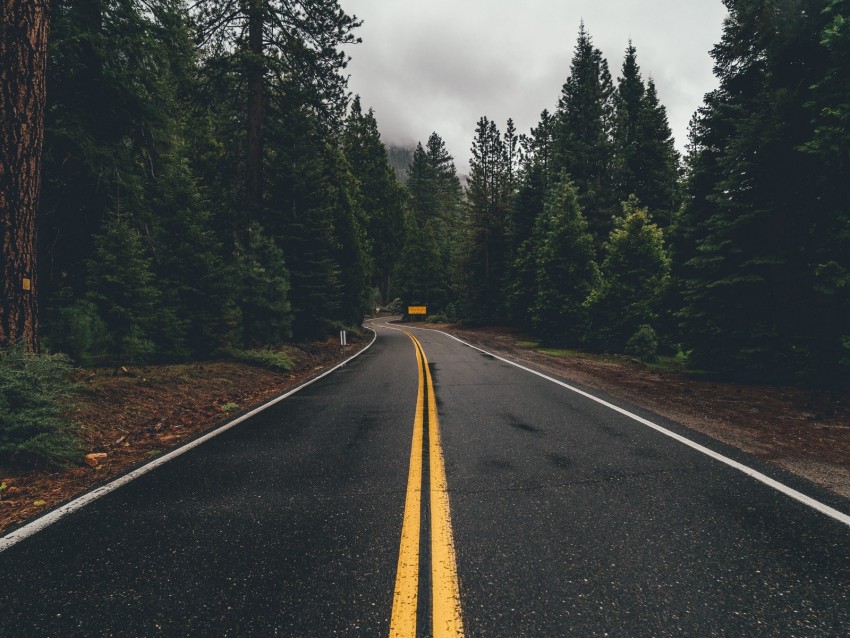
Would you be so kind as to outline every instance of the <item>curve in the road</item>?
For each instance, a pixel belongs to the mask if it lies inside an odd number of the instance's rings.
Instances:
[[[466,346],[490,356],[500,361],[542,378],[604,406],[695,450],[711,458],[737,470],[795,500],[845,525],[850,527],[850,516],[781,482],[774,479],[757,470],[717,452],[638,415],[587,392],[538,371],[492,353],[471,344],[443,331],[427,328],[420,328],[409,326],[413,330],[430,330],[444,335]]]

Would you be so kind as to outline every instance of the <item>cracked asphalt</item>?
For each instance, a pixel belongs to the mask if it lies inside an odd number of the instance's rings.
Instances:
[[[684,635],[777,636],[850,636],[850,528],[741,473],[597,403],[435,332],[415,331],[431,364],[441,429],[466,636],[651,636]],[[389,628],[417,389],[417,364],[408,336],[379,323],[377,343],[347,366],[266,411],[0,553],[0,636],[386,636]],[[848,513],[850,503],[667,421],[605,398]]]

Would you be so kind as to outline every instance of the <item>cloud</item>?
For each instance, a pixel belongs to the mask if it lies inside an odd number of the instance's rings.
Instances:
[[[725,8],[719,0],[645,0],[639,4],[630,0],[526,0],[520,9],[517,2],[505,0],[431,0],[425,1],[341,0],[342,7],[365,21],[359,33],[364,42],[350,49],[350,89],[362,97],[364,105],[373,107],[385,142],[402,146],[425,140],[433,130],[443,137],[461,172],[466,170],[476,122],[484,114],[503,128],[508,116],[513,118],[518,130],[524,133],[537,124],[542,109],[553,110],[567,76],[580,21],[584,22],[597,47],[602,50],[616,79],[629,38],[633,41],[644,78],[654,77],[680,149],[684,147],[688,120],[702,102],[703,94],[715,87],[709,50],[720,37]]]

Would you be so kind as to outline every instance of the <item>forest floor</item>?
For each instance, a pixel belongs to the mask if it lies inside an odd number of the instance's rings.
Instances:
[[[53,471],[0,467],[0,533],[8,532],[77,495],[102,484],[230,420],[341,361],[338,340],[292,346],[289,350],[297,365],[285,374],[231,360],[125,369],[84,369],[78,374],[83,390],[68,415],[80,428],[86,456],[77,467]],[[850,395],[786,387],[745,385],[702,379],[674,370],[647,365],[622,357],[603,357],[543,348],[514,331],[494,328],[471,329],[437,324],[420,324],[424,327],[438,328],[518,362],[524,362],[623,399],[796,473],[850,499]],[[368,337],[352,344],[349,355],[366,345]]]

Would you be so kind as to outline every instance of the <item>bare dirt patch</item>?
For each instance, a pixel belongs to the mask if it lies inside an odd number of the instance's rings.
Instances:
[[[215,361],[179,365],[108,369],[88,369],[78,372],[83,389],[69,413],[71,420],[79,426],[86,450],[79,466],[59,471],[33,470],[0,466],[0,533],[16,528],[42,513],[92,488],[102,484],[224,423],[299,384],[342,360],[338,340],[330,340],[290,347],[289,352],[297,363],[290,372],[275,372],[265,368],[232,361]],[[347,356],[363,348],[369,340],[350,335]]]
[[[434,324],[439,328],[471,343],[494,351],[518,362],[528,362],[585,386],[595,388],[625,400],[775,464],[850,499],[850,394],[785,387],[748,385],[695,378],[689,374],[658,370],[627,358],[615,360],[585,355],[555,356],[541,352],[512,330],[499,328],[459,328],[455,326]]]

